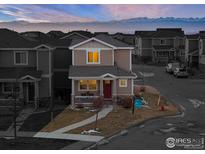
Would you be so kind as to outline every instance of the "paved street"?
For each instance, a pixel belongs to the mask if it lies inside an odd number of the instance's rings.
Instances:
[[[205,138],[205,101],[205,80],[199,80],[175,78],[174,76],[165,73],[164,67],[150,66],[146,66],[133,66],[133,70],[137,73],[146,76],[144,80],[144,84],[153,86],[160,90],[161,94],[165,96],[174,102],[182,106],[185,110],[184,114],[180,116],[170,117],[152,120],[151,120],[140,126],[135,127],[130,129],[127,135],[117,137],[112,139],[109,144],[98,146],[98,149],[161,149],[168,149],[165,144],[165,140],[169,137],[182,138],[189,138],[187,137],[196,138]],[[182,147],[175,147],[172,149],[185,149]]]

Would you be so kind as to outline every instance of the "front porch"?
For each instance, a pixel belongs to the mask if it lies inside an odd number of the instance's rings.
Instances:
[[[39,97],[39,79],[37,79],[27,76],[24,77],[19,79],[15,79],[11,80],[5,79],[0,81],[0,101],[1,103],[5,103],[14,100],[20,100],[25,104],[32,103],[36,103],[36,102]]]
[[[71,99],[72,105],[83,106],[88,106],[92,105],[93,101],[97,98],[99,97],[103,97],[105,99],[103,100],[112,101],[113,97],[117,95],[117,90],[116,79],[91,79],[84,80],[86,79],[83,80],[72,80],[72,94]]]

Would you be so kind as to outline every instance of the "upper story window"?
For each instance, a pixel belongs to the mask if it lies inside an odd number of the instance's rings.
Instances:
[[[160,45],[165,45],[166,44],[166,40],[162,39],[160,41]]]
[[[26,51],[14,51],[14,64],[17,65],[28,65],[28,52]]]
[[[94,50],[87,50],[87,57],[86,55],[87,59],[87,64],[100,64],[100,51],[96,49]]]

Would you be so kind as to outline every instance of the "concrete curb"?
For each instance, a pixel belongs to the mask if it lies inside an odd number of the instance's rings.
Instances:
[[[168,115],[164,116],[154,117],[143,121],[136,124],[134,124],[130,126],[126,129],[119,131],[113,135],[103,139],[98,142],[95,142],[97,143],[91,145],[91,146],[86,147],[85,150],[93,150],[97,149],[97,146],[100,145],[108,144],[111,140],[117,137],[125,135],[129,132],[129,129],[139,126],[143,125],[148,122],[154,120],[162,118],[171,118],[175,116],[183,116],[184,114],[185,108],[180,105],[172,103],[177,107],[177,108],[179,111],[179,113],[175,114],[177,115],[171,116]]]

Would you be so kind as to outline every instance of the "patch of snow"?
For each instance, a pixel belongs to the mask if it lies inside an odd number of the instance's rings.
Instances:
[[[164,133],[168,133],[176,130],[176,128],[174,127],[170,127],[172,128],[164,129],[160,129],[160,131]]]
[[[96,130],[87,130],[89,131],[83,130],[85,131],[81,132],[81,134],[86,135],[98,134],[102,133]]]

